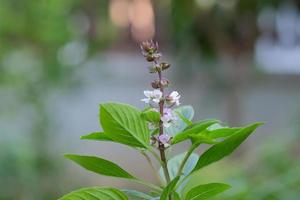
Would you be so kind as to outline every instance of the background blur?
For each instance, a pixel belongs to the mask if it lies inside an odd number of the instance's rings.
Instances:
[[[128,170],[151,181],[155,180],[142,157],[136,152],[122,145],[79,140],[80,136],[100,129],[98,121],[98,103],[108,101],[117,101],[129,103],[141,108],[144,106],[140,100],[145,89],[150,89],[149,83],[154,77],[147,73],[147,65],[139,51],[139,41],[154,37],[159,43],[165,60],[171,62],[172,66],[167,77],[172,80],[172,89],[178,90],[182,95],[182,104],[194,105],[197,120],[208,118],[219,118],[233,127],[256,121],[265,121],[266,125],[258,130],[233,156],[203,170],[199,175],[199,180],[206,182],[223,181],[232,185],[233,189],[225,193],[221,199],[248,200],[300,200],[300,102],[300,2],[295,0],[168,0],[161,1],[136,0],[0,0],[0,200],[53,200],[72,190],[85,186],[106,185],[114,185],[118,187],[137,188],[135,184],[94,175],[80,168],[62,157],[63,153],[95,154],[113,160]],[[187,143],[179,147],[175,152],[181,152]]]

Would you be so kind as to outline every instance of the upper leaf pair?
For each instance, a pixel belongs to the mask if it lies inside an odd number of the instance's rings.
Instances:
[[[149,148],[150,135],[150,131],[147,125],[146,120],[141,116],[142,112],[132,106],[126,104],[116,103],[106,103],[100,105],[100,123],[104,131],[105,132],[97,132],[81,137],[81,139],[89,139],[96,140],[111,141],[131,146],[137,148],[142,148],[146,149]]]
[[[220,122],[217,120],[206,120],[204,121],[203,121],[193,124],[190,125],[181,132],[174,136],[174,137],[172,140],[172,144],[176,144],[185,140],[190,139],[191,139],[194,144],[194,142],[198,142],[201,140],[208,140],[210,139],[209,136],[201,133],[206,130],[211,125]]]
[[[249,135],[259,126],[263,124],[264,123],[255,123],[243,128],[241,128],[230,136],[221,142],[218,143],[214,145],[203,153],[200,157],[193,171],[195,171],[208,165],[219,160],[232,153],[242,142],[246,140]]]
[[[158,122],[160,119],[160,114],[152,109],[147,109],[142,112],[136,108],[132,106],[126,104],[116,103],[106,103],[100,105],[100,123],[104,131],[105,132],[95,132],[81,137],[81,139],[95,140],[104,141],[109,141],[116,142],[134,147],[148,149],[151,134],[156,134],[157,132],[155,130],[151,133],[147,125],[147,121],[154,123]],[[188,125],[192,123],[191,121],[194,115],[194,109],[190,106],[182,106],[173,110],[174,114],[178,116],[176,123],[165,129],[165,133],[174,136],[183,131]]]

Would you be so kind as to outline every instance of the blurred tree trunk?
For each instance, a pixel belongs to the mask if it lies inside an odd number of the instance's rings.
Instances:
[[[243,104],[242,106],[243,100],[243,91],[247,81],[251,68],[251,58],[248,58],[246,53],[239,53],[243,51],[237,48],[238,50],[229,55],[227,63],[224,64],[225,70],[224,68],[225,88],[226,86],[224,97],[225,97],[226,115],[227,121],[230,126],[241,126],[243,122]]]
[[[226,117],[229,125],[232,126],[238,126],[240,125],[242,120],[241,105],[241,100],[240,91],[242,90],[241,79],[240,81],[241,74],[240,69],[239,71],[240,65],[238,61],[238,58],[234,58],[232,64],[233,65],[228,66],[227,69],[225,77],[226,81],[227,89],[225,92],[225,98],[226,104],[225,102],[226,110]]]

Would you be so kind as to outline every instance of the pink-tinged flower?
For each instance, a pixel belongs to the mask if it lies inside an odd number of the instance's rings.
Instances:
[[[170,93],[166,99],[166,102],[170,105],[176,105],[176,106],[180,105],[180,104],[179,100],[181,96],[179,94],[177,91],[174,91]]]
[[[158,141],[165,145],[166,144],[168,144],[171,139],[171,138],[172,137],[167,134],[161,134],[163,135],[159,135],[157,139],[158,139]]]
[[[159,103],[163,95],[161,91],[158,89],[156,89],[152,91],[144,91],[144,96],[145,94],[146,98],[140,100],[146,103],[150,103],[153,102],[157,104]]]
[[[141,46],[140,46],[142,51],[146,53],[152,53],[157,51],[158,49],[158,45],[157,41],[155,44],[153,41],[154,40],[149,40],[151,41],[146,41],[142,42]]]
[[[155,44],[152,40],[144,42],[141,44],[141,48],[143,56],[145,57],[148,62],[150,62],[157,61],[161,56],[161,55],[158,51],[158,45],[157,41]]]
[[[161,116],[161,120],[163,123],[164,127],[168,128],[168,127],[172,126],[171,125],[177,118],[173,113],[171,109],[169,108],[165,108],[164,111],[164,113],[162,117]]]

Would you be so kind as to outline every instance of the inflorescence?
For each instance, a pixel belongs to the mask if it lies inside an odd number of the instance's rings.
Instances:
[[[172,108],[176,106],[180,105],[180,97],[181,97],[177,91],[173,91],[167,94],[165,92],[165,88],[169,87],[170,81],[162,76],[162,72],[170,68],[170,64],[164,62],[160,62],[161,54],[158,49],[158,43],[154,43],[151,39],[151,41],[146,41],[141,44],[141,48],[143,56],[145,57],[147,61],[152,63],[152,66],[149,67],[149,72],[158,74],[158,78],[154,80],[151,84],[153,90],[145,90],[144,94],[146,98],[140,99],[144,102],[149,105],[149,107],[153,109],[153,111],[160,113],[160,122],[161,128],[167,128],[174,124],[177,119],[177,117],[173,112]],[[160,144],[162,144],[166,149],[170,144],[171,136],[170,136],[162,131],[161,130],[159,134],[156,138],[155,135],[152,139],[152,144],[155,144],[156,140]],[[154,126],[156,125],[151,124],[152,129],[159,128]]]

